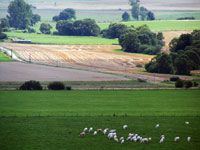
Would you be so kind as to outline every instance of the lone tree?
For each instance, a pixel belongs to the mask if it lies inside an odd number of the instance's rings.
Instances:
[[[8,7],[8,14],[7,18],[8,16],[10,26],[15,28],[18,29],[25,29],[30,25],[36,24],[35,23],[39,20],[36,20],[34,19],[35,17],[32,12],[31,8],[32,6],[28,4],[23,0],[15,0],[11,2]],[[32,19],[33,16],[33,20]]]
[[[139,20],[139,11],[140,13],[139,3],[137,2],[133,3],[132,4],[132,10],[131,8],[132,17],[137,20]]]
[[[75,10],[71,8],[66,8],[68,9],[65,9],[61,12],[60,13],[58,16],[54,16],[53,19],[53,21],[65,20],[69,20],[76,19],[76,11]]]
[[[147,14],[147,20],[155,20],[155,17],[153,12],[149,11]]]
[[[125,11],[122,15],[122,21],[129,21],[130,20],[130,16],[128,12]]]
[[[46,23],[42,23],[40,26],[40,31],[44,34],[50,34],[51,32],[51,30],[52,26],[50,24]]]

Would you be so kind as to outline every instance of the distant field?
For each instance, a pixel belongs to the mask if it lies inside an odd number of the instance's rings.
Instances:
[[[11,58],[10,58],[4,54],[5,53],[0,52],[0,62],[4,62],[11,61]]]
[[[123,23],[129,26],[133,25],[133,26],[137,27],[145,24],[148,26],[149,26],[150,29],[154,31],[168,31],[183,30],[181,31],[185,30],[189,30],[200,29],[200,21],[168,21],[165,20],[161,21],[139,21],[129,22],[125,22]],[[99,24],[102,29],[104,29],[108,27],[109,25],[109,23],[102,23],[100,24]]]
[[[118,41],[115,39],[109,39],[98,37],[92,37],[84,36],[86,37],[76,36],[57,36],[53,35],[35,34],[24,33],[10,32],[5,33],[11,38],[17,37],[19,38],[32,40],[33,43],[53,44],[75,44],[92,45],[105,45],[118,44]]]
[[[96,20],[98,22],[102,22],[100,23],[107,22],[118,22],[122,20],[121,16],[124,11],[125,10],[120,11],[120,10],[82,10],[77,10],[77,19],[91,18]],[[184,17],[190,17],[192,16],[196,18],[196,20],[200,20],[200,10],[159,10],[154,10],[153,13],[154,11],[157,20],[176,20],[177,18]],[[33,11],[41,16],[42,17],[42,21],[51,21],[53,16],[58,15],[60,11],[63,11],[60,9],[37,9]],[[0,9],[0,18],[2,18],[6,16],[7,12],[7,10],[5,9]]]
[[[200,120],[200,102],[199,100],[200,94],[199,90],[143,90],[145,91],[132,90],[128,91],[121,90],[117,91],[34,91],[30,92],[20,91],[0,91],[0,146],[2,150],[41,149],[45,150],[64,149],[80,149],[89,150],[93,149],[98,150],[125,150],[134,149],[138,150],[142,149],[153,150],[157,149],[170,150],[168,149],[198,150],[200,146],[199,141],[200,128],[199,124]],[[104,128],[117,129],[118,136],[127,137],[128,133],[133,132],[139,134],[144,137],[152,137],[152,141],[148,144],[143,144],[125,141],[122,145],[113,141],[108,139],[105,135],[99,134],[96,136],[88,135],[83,138],[79,138],[79,133],[86,127],[92,127],[95,129]],[[166,137],[164,144],[159,144],[159,140],[163,133]],[[174,143],[173,140],[175,136],[180,136],[180,142]],[[189,135],[193,138],[190,143],[185,141]],[[122,130],[123,124],[128,124],[128,130]],[[156,123],[160,123],[160,128],[155,129]],[[189,125],[185,125],[185,121],[190,121]]]
[[[52,44],[74,44],[93,45],[103,45],[118,44],[118,40],[114,39],[109,39],[98,37],[90,37],[70,36],[58,36],[52,35],[36,34],[32,34],[16,32],[6,32],[7,35],[11,38],[17,37],[19,38],[32,40],[33,43]],[[147,24],[149,26],[151,30],[152,30],[156,32],[161,31],[180,31],[178,30],[185,31],[183,30],[190,31],[196,29],[200,29],[200,21],[137,21],[133,22],[122,22],[130,27],[132,25],[136,27]],[[103,29],[108,28],[109,24],[110,23],[98,23],[102,30]],[[39,24],[35,25],[35,29],[39,32]],[[52,26],[54,26],[53,32],[54,30],[55,32],[55,24],[56,23],[50,22]]]

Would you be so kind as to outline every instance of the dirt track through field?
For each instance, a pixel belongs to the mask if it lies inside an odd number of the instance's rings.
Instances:
[[[127,78],[110,74],[106,74],[102,73],[94,72],[87,71],[74,69],[65,68],[61,68],[48,66],[33,64],[24,63],[16,62],[2,62],[4,63],[0,63],[0,81],[25,81],[29,80],[48,81],[104,81],[123,80],[128,80]]]

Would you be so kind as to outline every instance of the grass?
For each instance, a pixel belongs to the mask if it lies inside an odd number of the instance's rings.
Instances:
[[[16,38],[28,39],[32,41],[32,43],[43,44],[61,44],[59,45],[65,44],[69,44],[92,45],[107,45],[118,44],[118,41],[115,39],[109,39],[98,37],[93,37],[87,36],[83,37],[79,36],[59,36],[51,35],[37,34],[33,33],[31,34],[27,33],[11,32],[7,32],[6,34],[11,38],[18,37]]]
[[[109,39],[98,37],[92,37],[84,36],[86,37],[76,36],[64,36],[48,35],[32,33],[33,34],[17,32],[16,31],[14,32],[6,32],[6,33],[10,38],[14,38],[14,37],[31,40],[33,43],[42,44],[68,44],[97,45],[105,45],[118,44],[118,40],[116,39]],[[181,30],[189,30],[200,29],[200,21],[137,21],[133,22],[122,22],[130,27],[132,25],[136,27],[147,24],[149,26],[151,30],[156,31],[154,32],[162,31]],[[109,25],[109,23],[98,23],[102,30],[103,29],[107,28]],[[39,32],[39,24],[35,25],[35,29]],[[55,23],[50,22],[52,26],[55,26]],[[55,27],[53,30],[55,31]]]
[[[156,31],[170,31],[174,30],[172,31],[181,30],[191,30],[200,29],[200,21],[185,21],[169,20],[163,20],[159,21],[139,21],[123,22],[123,23],[129,26],[133,25],[133,26],[137,27],[143,25],[145,25],[146,24],[151,30]],[[102,29],[108,28],[109,24],[110,23],[103,23],[99,24]]]
[[[7,62],[11,61],[11,58],[7,56],[7,55],[2,52],[0,52],[0,62]]]
[[[0,144],[1,150],[16,150],[27,149],[31,150],[33,149],[52,150],[59,149],[57,150],[71,149],[76,150],[80,149],[89,150],[130,150],[134,148],[136,150],[140,150],[144,149],[149,150],[161,149],[163,150],[176,149],[189,150],[187,149],[196,150],[200,147],[199,139],[200,129],[199,123],[200,119],[199,117],[0,117]],[[131,142],[127,142],[122,145],[113,141],[114,140],[108,140],[106,136],[100,134],[95,137],[91,135],[87,135],[85,138],[81,138],[78,136],[81,131],[84,127],[89,127],[92,126],[96,129],[109,127],[110,128],[116,128],[120,136],[127,136],[129,132],[133,132],[138,133],[143,136],[147,137],[151,136],[153,141],[148,144],[143,144]],[[158,144],[159,138],[163,133],[166,137],[166,141],[162,144]],[[181,141],[177,143],[174,143],[173,140],[175,136],[181,136]],[[123,124],[129,124],[129,129],[125,131],[121,129]],[[187,135],[193,137],[190,143],[186,142]],[[154,127],[156,123],[160,123],[161,127],[159,129],[155,129]],[[191,124],[187,126],[184,122],[188,120]]]
[[[199,90],[167,90],[131,91],[123,91],[73,91],[69,92],[65,91],[56,92],[48,91],[41,92],[11,91],[0,91],[0,115],[3,116],[27,116],[25,115],[32,116],[65,116],[87,116],[110,115],[123,115],[125,114],[133,116],[200,116],[200,102],[199,100],[200,94]]]
[[[199,98],[200,94],[199,90],[142,90],[126,91],[120,90],[118,91],[36,91],[0,91],[0,146],[2,150],[41,149],[45,150],[64,149],[105,150],[109,149],[113,150],[146,149],[152,150],[159,149],[186,149],[198,150],[200,146],[200,128],[199,124],[200,120],[200,103]],[[95,137],[88,134],[84,139],[78,136],[82,129],[91,126],[95,129],[108,127],[117,129],[118,135],[126,137],[129,132],[139,133],[142,137],[152,137],[152,141],[148,144],[144,144],[127,142],[122,145],[106,138],[103,134],[99,134]],[[166,136],[166,141],[162,144],[158,144],[159,138],[162,133]],[[172,142],[175,136],[181,136],[181,141],[177,143]],[[121,129],[123,124],[128,124],[129,128],[125,131]],[[192,140],[190,143],[186,142],[187,136],[191,136]],[[155,129],[154,125],[160,123],[160,128]],[[189,121],[190,125],[185,125],[184,121]]]

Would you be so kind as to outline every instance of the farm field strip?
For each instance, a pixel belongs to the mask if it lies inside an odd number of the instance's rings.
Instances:
[[[143,65],[151,60],[152,56],[140,54],[132,54],[126,53],[114,52],[115,49],[120,49],[120,46],[116,45],[110,45],[102,46],[104,45],[99,46],[99,45],[95,46],[89,45],[88,46],[82,45],[48,45],[50,46],[44,45],[39,45],[17,44],[12,44],[6,43],[8,44],[2,44],[2,46],[6,48],[11,49],[17,53],[19,57],[23,59],[24,60],[44,64],[52,65],[54,66],[58,65],[65,66],[84,67],[88,68],[99,69],[98,68],[110,71],[114,71],[118,72],[119,71],[124,72],[125,70],[129,71],[133,71],[136,69],[136,65],[141,64],[139,65]]]
[[[43,116],[78,116],[112,116],[113,114],[118,115],[139,116],[200,116],[200,102],[199,100],[200,94],[199,90],[122,90],[112,91],[114,90],[106,91],[78,91],[38,91],[34,92],[18,91],[0,91],[0,116]]]

